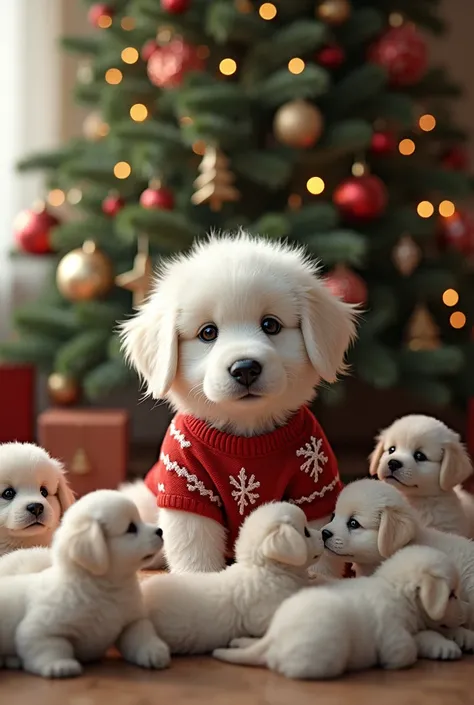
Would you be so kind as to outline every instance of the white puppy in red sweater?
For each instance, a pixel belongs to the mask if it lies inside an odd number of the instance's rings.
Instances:
[[[332,295],[318,275],[318,266],[300,249],[242,234],[212,238],[166,264],[158,274],[152,294],[136,315],[122,325],[122,339],[126,356],[145,382],[147,393],[155,399],[166,399],[177,412],[166,434],[157,465],[148,474],[144,483],[123,489],[138,502],[142,515],[148,517],[159,508],[168,565],[172,571],[218,571],[232,554],[239,527],[252,509],[265,502],[287,500],[302,508],[315,529],[323,525],[332,512],[341,486],[335,457],[318,422],[307,407],[320,381],[333,382],[344,369],[344,354],[355,333],[355,310]]]

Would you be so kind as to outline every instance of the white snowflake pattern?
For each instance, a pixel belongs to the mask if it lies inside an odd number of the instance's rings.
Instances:
[[[177,462],[170,459],[169,455],[162,452],[160,455],[160,459],[168,472],[175,472],[180,477],[184,477],[187,481],[187,488],[190,492],[197,491],[202,496],[208,496],[211,502],[215,503],[219,507],[223,506],[220,497],[216,495],[209,489],[205,487],[204,483],[188,471],[186,467],[180,466]]]
[[[238,505],[240,515],[244,514],[245,509],[249,504],[254,505],[260,495],[252,490],[260,488],[260,482],[255,480],[255,475],[253,474],[248,478],[244,467],[242,467],[237,477],[229,476],[230,484],[237,489],[231,491],[231,495]]]
[[[178,443],[182,449],[187,448],[191,446],[191,441],[187,440],[183,432],[182,432],[175,426],[174,419],[171,423],[169,428],[170,434]]]
[[[310,441],[296,451],[296,456],[305,458],[306,460],[301,464],[300,469],[311,477],[317,482],[319,477],[323,472],[324,468],[323,466],[328,462],[328,456],[323,452],[321,448],[323,441],[322,439],[317,439],[313,436],[310,436]]]
[[[303,496],[296,500],[290,499],[289,502],[290,504],[299,505],[297,506],[307,503],[312,503],[316,497],[321,498],[327,493],[332,491],[337,485],[340,479],[338,474],[328,485],[324,486],[319,490],[315,490],[314,492],[307,496]]]

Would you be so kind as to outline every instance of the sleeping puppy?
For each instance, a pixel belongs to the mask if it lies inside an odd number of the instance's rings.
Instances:
[[[455,632],[464,620],[464,608],[457,596],[459,576],[452,562],[445,554],[432,548],[413,546],[403,549],[383,564],[372,577],[367,577],[304,590],[286,600],[277,611],[265,636],[261,640],[238,639],[232,643],[233,648],[216,650],[213,655],[223,661],[251,665],[263,665],[288,677],[302,679],[326,679],[341,676],[344,672],[365,669],[377,665],[387,669],[400,669],[413,665],[419,655],[423,655],[426,639],[448,641],[435,632],[425,630],[425,622],[444,623]],[[453,650],[450,657],[460,657],[462,653],[455,643],[451,642]]]
[[[355,333],[355,310],[332,295],[318,273],[318,267],[302,249],[241,234],[213,237],[165,265],[159,273],[149,300],[121,329],[124,353],[143,379],[148,394],[156,399],[166,399],[178,413],[167,431],[158,462],[141,486],[129,486],[126,492],[137,499],[143,517],[160,507],[160,524],[164,529],[166,558],[172,572],[215,571],[223,569],[227,557],[231,557],[241,524],[250,511],[265,502],[287,500],[302,508],[315,527],[323,525],[331,513],[341,487],[335,458],[322,429],[307,407],[321,381],[332,383],[345,368],[344,354]]]
[[[442,530],[470,537],[474,537],[474,502],[471,496],[457,487],[470,476],[473,470],[469,456],[458,435],[437,419],[422,415],[410,415],[399,419],[379,434],[376,447],[371,456],[370,463],[370,474],[397,487],[417,510],[425,524]]]
[[[74,501],[74,496],[67,484],[62,465],[54,459],[42,448],[30,443],[7,443],[0,445],[0,556],[16,549],[34,546],[49,546],[54,532],[57,527],[64,512]]]

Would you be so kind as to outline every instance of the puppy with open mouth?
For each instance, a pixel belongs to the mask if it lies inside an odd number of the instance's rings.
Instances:
[[[320,528],[332,511],[341,486],[335,458],[322,429],[307,407],[321,381],[332,383],[344,369],[344,354],[355,333],[355,309],[332,295],[318,275],[318,268],[301,249],[240,234],[236,236],[213,237],[167,264],[158,275],[151,296],[134,317],[122,324],[122,341],[127,358],[143,378],[148,394],[156,399],[166,399],[177,412],[166,434],[157,465],[150,472],[143,483],[122,489],[139,504],[142,515],[148,517],[159,508],[167,561],[171,571],[215,571],[221,569],[232,552],[241,524],[252,509],[266,502],[287,500],[302,508],[310,522]]]

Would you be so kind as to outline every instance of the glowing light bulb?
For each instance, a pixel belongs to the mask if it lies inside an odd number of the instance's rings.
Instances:
[[[123,75],[119,69],[115,68],[111,68],[106,71],[105,75],[105,79],[108,84],[113,85],[118,85],[122,81]]]
[[[126,31],[132,31],[135,27],[135,22],[134,18],[126,16],[121,19],[121,28]]]
[[[121,53],[121,57],[123,62],[127,64],[133,64],[137,62],[139,58],[139,53],[137,49],[133,47],[128,47],[123,49]]]
[[[466,317],[464,313],[460,311],[457,311],[452,313],[449,320],[452,327],[456,329],[460,329],[464,327],[466,323]]]
[[[308,192],[314,195],[319,195],[324,191],[325,187],[325,183],[322,178],[317,176],[312,176],[314,177],[309,178],[306,185]]]
[[[428,218],[432,216],[434,212],[434,207],[432,203],[428,201],[421,201],[417,207],[417,212],[420,217],[424,218]]]
[[[130,111],[130,116],[133,120],[137,122],[141,122],[145,120],[148,116],[148,109],[144,104],[138,103],[131,106]]]
[[[273,3],[265,2],[260,6],[259,10],[259,14],[262,19],[266,20],[270,20],[274,19],[277,14],[277,9]]]
[[[302,204],[302,197],[298,194],[291,194],[288,198],[288,207],[292,210],[296,210],[300,208]]]
[[[455,306],[459,301],[459,296],[458,292],[453,289],[448,289],[444,291],[442,296],[442,300],[445,305],[449,307]]]
[[[220,72],[224,75],[229,76],[235,73],[237,69],[237,65],[234,59],[230,58],[226,58],[221,60],[219,67]]]
[[[82,192],[80,189],[76,188],[72,188],[68,191],[67,196],[67,201],[72,205],[77,205],[82,199]]]
[[[97,23],[97,27],[102,28],[100,29],[105,29],[109,28],[112,24],[112,17],[106,14],[103,14],[98,18]]]
[[[427,132],[431,131],[435,128],[436,124],[436,120],[434,116],[430,114],[425,114],[420,117],[419,121],[419,125],[420,129]]]
[[[122,161],[115,164],[114,169],[114,174],[116,178],[121,179],[125,179],[129,177],[131,173],[131,165],[124,161]]]
[[[194,142],[192,146],[192,150],[194,154],[201,156],[204,155],[206,148],[206,144],[203,140],[199,140],[195,142]]]
[[[304,71],[305,67],[305,63],[301,58],[295,57],[290,60],[288,64],[288,69],[291,73],[296,75],[301,73]]]
[[[51,206],[56,207],[63,205],[66,199],[65,192],[60,189],[54,189],[49,192],[47,199],[48,202]]]
[[[444,217],[448,217],[453,216],[456,210],[454,203],[448,200],[443,200],[439,205],[439,214]]]
[[[399,151],[402,155],[407,156],[408,156],[414,153],[415,149],[415,143],[410,139],[404,139],[400,141],[399,146]]]

